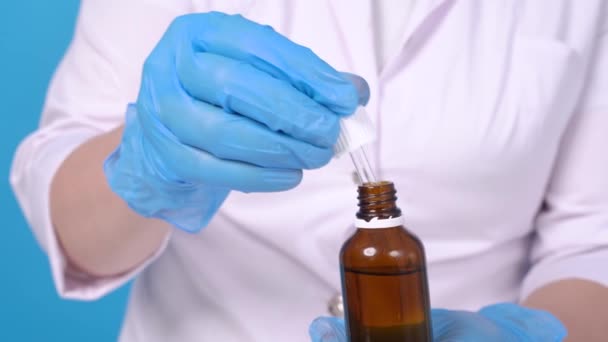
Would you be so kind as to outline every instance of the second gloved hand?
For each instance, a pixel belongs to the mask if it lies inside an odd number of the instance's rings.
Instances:
[[[302,170],[321,167],[331,159],[338,134],[340,117],[352,114],[359,103],[365,103],[370,93],[362,79],[337,72],[308,49],[292,42],[269,27],[260,25],[239,16],[213,12],[181,16],[174,21],[145,62],[139,95],[136,103],[129,106],[121,145],[107,158],[104,169],[110,186],[130,207],[143,216],[161,218],[186,231],[194,232],[205,226],[231,190],[250,192],[281,191],[295,187],[301,180]],[[357,93],[357,83],[362,87],[362,97]]]
[[[491,341],[512,342],[560,342],[566,337],[566,330],[559,320],[547,312],[526,308],[512,303],[501,303],[482,308],[479,312],[456,311],[441,309],[433,309],[431,315],[434,342],[440,342],[444,341],[465,342]],[[343,319],[322,317],[315,320],[311,325],[309,330],[312,342],[346,342],[347,340]]]

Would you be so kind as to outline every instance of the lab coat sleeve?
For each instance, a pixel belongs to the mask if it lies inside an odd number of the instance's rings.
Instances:
[[[546,192],[545,203],[536,223],[537,228],[531,256],[532,266],[524,281],[521,296],[522,301],[535,290],[551,282],[569,278],[576,278],[594,281],[608,287],[608,171],[608,22],[599,33],[595,53],[580,102],[563,140],[552,178]]]
[[[61,297],[85,300],[95,299],[122,285],[159,255],[167,242],[152,256],[136,269],[119,277],[107,278],[95,278],[78,273],[67,264],[52,227],[49,211],[49,190],[51,181],[56,171],[65,158],[76,148],[92,137],[111,130],[122,123],[127,104],[136,98],[143,61],[174,17],[189,11],[189,1],[175,0],[169,1],[151,0],[124,1],[120,0],[83,0],[81,5],[73,39],[51,82],[38,128],[21,142],[15,154],[11,170],[10,181],[17,199],[38,243],[48,255],[54,283]]]

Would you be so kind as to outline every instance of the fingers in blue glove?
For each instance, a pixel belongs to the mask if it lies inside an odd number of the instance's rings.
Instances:
[[[526,341],[549,341],[554,342],[561,341],[567,336],[567,331],[561,322],[554,316],[548,312],[540,310],[524,307],[511,303],[500,303],[492,305],[480,309],[479,314],[491,320],[504,327],[508,327],[512,334]]]
[[[324,106],[316,102],[284,81],[274,78],[246,63],[221,56],[206,53],[196,54],[196,60],[178,66],[177,72],[184,89],[193,97],[211,104],[222,107],[230,113],[237,113],[263,124],[275,132],[281,132],[302,141],[321,147],[330,148],[335,144],[339,131],[339,117]]]
[[[339,318],[333,317],[319,317],[314,320],[311,324],[309,328],[309,333],[312,342],[346,342],[347,340],[346,333],[344,325],[344,320]]]
[[[432,322],[434,341],[460,341],[464,342],[491,341],[535,342],[539,341],[556,342],[562,341],[566,335],[566,331],[563,325],[549,313],[524,307],[511,303],[500,303],[484,307],[477,312],[436,309],[432,309]]]
[[[358,95],[359,99],[359,105],[364,106],[369,102],[370,94],[370,90],[369,85],[366,80],[358,75],[345,72],[340,73],[354,85]]]
[[[202,14],[192,14],[183,16],[177,19],[172,26],[179,30],[188,29],[191,43],[187,42],[198,52],[207,52],[245,62],[269,74],[275,78],[284,80],[317,102],[327,107],[334,112],[340,114],[349,114],[354,111],[358,103],[358,96],[353,84],[308,48],[297,44],[275,31],[269,26],[258,24],[239,15],[228,15],[216,12]]]
[[[149,163],[153,164],[157,169],[164,170],[166,177],[173,177],[168,181],[179,182],[185,179],[190,183],[212,184],[216,186],[247,192],[266,192],[287,190],[296,186],[302,180],[302,171],[297,169],[285,169],[261,167],[238,161],[224,160],[216,157],[209,153],[183,144],[179,141],[153,116],[138,114],[138,120],[144,129],[147,138],[144,143],[151,144],[150,148],[143,151],[154,151],[146,156]]]
[[[328,163],[333,154],[332,148],[339,133],[338,115],[329,109],[338,109],[338,114],[349,114],[359,102],[368,102],[369,88],[363,79],[355,75],[337,72],[309,50],[292,42],[274,31],[237,15],[232,17],[221,13],[187,15],[177,19],[165,35],[177,41],[176,57],[167,53],[165,38],[147,60],[144,76],[162,75],[163,81],[143,79],[139,105],[157,107],[140,109],[140,113],[155,113],[169,129],[183,143],[210,153],[218,158],[243,162],[266,167],[304,169],[318,168]],[[172,80],[167,66],[176,63],[177,79]],[[259,68],[260,60],[273,65],[280,71],[265,67]],[[222,107],[227,111],[238,115],[230,115],[202,102]],[[252,39],[257,43],[250,45]]]

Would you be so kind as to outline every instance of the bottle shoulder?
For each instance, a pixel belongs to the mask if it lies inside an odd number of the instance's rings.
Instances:
[[[382,272],[383,269],[390,270],[396,267],[405,270],[415,270],[424,268],[425,264],[425,255],[424,248],[420,240],[414,235],[409,232],[403,227],[395,227],[391,228],[371,229],[358,229],[343,245],[340,254],[341,263],[343,267],[354,269],[367,269],[374,272]]]

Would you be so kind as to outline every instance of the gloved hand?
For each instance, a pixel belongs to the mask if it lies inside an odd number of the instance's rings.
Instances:
[[[431,316],[434,341],[475,342],[481,341],[522,342],[551,342],[562,341],[566,336],[566,330],[559,320],[547,312],[526,308],[512,303],[501,303],[484,307],[479,312],[456,311],[441,309],[432,309]],[[309,330],[312,342],[347,342],[344,320],[337,318],[321,317],[312,322]]]
[[[339,73],[308,49],[292,42],[269,27],[260,25],[239,16],[213,12],[179,17],[171,25],[145,62],[139,94],[136,103],[128,106],[121,145],[105,160],[104,169],[110,187],[134,210],[143,216],[161,218],[186,231],[196,232],[206,225],[231,190],[250,192],[283,191],[294,187],[301,181],[302,170],[321,167],[331,159],[338,134],[340,117],[352,114],[358,105],[366,103],[370,92],[364,80],[353,75]]]

